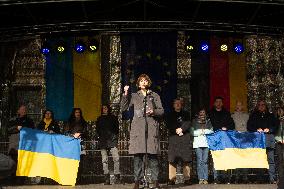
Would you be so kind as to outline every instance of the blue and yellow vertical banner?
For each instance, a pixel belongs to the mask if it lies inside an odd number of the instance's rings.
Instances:
[[[73,106],[74,97],[73,88],[73,65],[72,48],[66,48],[63,54],[55,51],[56,46],[59,41],[63,41],[66,46],[71,47],[73,42],[73,39],[69,37],[68,39],[67,37],[62,39],[63,38],[57,39],[57,38],[49,40],[50,46],[55,47],[53,51],[50,55],[46,56],[46,71],[45,75],[46,83],[46,107],[54,112],[55,118],[61,120],[67,120],[72,110]]]
[[[46,107],[54,111],[55,119],[60,120],[68,120],[73,107],[81,108],[85,119],[89,121],[94,120],[100,115],[102,87],[101,80],[101,70],[100,66],[101,60],[100,53],[100,49],[95,52],[91,52],[86,49],[83,53],[79,53],[74,50],[74,46],[77,41],[82,40],[87,45],[89,41],[87,37],[75,38],[69,38],[59,39],[63,40],[66,46],[65,51],[61,53],[54,51],[46,57]],[[59,40],[57,39],[53,39],[48,42],[55,48]],[[96,38],[99,42],[99,37]]]
[[[74,106],[82,108],[84,118],[87,120],[94,120],[100,115],[101,97],[102,90],[101,77],[101,69],[100,65],[101,59],[99,51],[95,53],[89,51],[85,51],[85,52],[81,54],[73,51],[73,59],[74,81]],[[84,37],[78,40],[84,41],[86,45],[88,42],[88,38]]]

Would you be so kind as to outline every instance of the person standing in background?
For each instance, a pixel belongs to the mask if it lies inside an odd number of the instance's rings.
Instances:
[[[81,151],[80,160],[77,177],[77,182],[75,183],[79,184],[82,183],[81,175],[83,171],[83,164],[85,157],[86,154],[83,149],[83,141],[86,140],[87,140],[87,132],[86,134],[87,127],[87,123],[84,118],[83,115],[82,110],[79,108],[73,108],[72,112],[64,129],[64,134],[75,138],[81,140]]]
[[[275,137],[276,145],[277,161],[278,175],[278,179],[277,186],[278,184],[278,189],[283,189],[284,187],[284,110],[283,106],[279,106],[276,110],[276,115],[278,122],[278,126],[279,124]]]
[[[191,138],[190,131],[191,122],[190,124],[189,112],[183,110],[182,101],[178,98],[173,101],[173,111],[165,116],[166,122],[167,127],[169,132],[168,153],[169,169],[169,176],[168,185],[174,185],[175,183],[177,169],[177,165],[180,164],[183,170],[184,184],[190,184],[190,168],[189,163],[192,162],[191,149],[190,142]]]
[[[275,171],[274,151],[275,147],[275,140],[274,135],[276,131],[278,126],[277,124],[277,120],[274,114],[269,112],[266,102],[263,100],[259,100],[253,112],[250,114],[249,119],[247,123],[247,130],[251,132],[258,132],[263,133],[265,134],[266,150],[269,166],[269,171],[268,169],[269,177],[269,182],[272,184],[276,184]]]
[[[32,128],[36,128],[35,127],[33,120],[28,117],[27,114],[27,109],[25,105],[21,105],[18,109],[17,112],[17,116],[13,118],[9,121],[8,129],[9,139],[8,154],[13,160],[17,165],[18,159],[18,155],[19,139],[20,141],[19,134],[22,127]],[[23,184],[25,179],[23,178],[25,177],[18,177],[17,176],[16,181],[19,184]],[[15,171],[13,174],[14,178],[16,175]]]
[[[37,124],[37,129],[50,133],[55,133],[60,134],[60,129],[56,121],[55,119],[54,121],[54,116],[52,111],[47,109],[47,110],[44,111],[42,119],[38,125]]]
[[[234,119],[235,126],[235,130],[239,132],[246,132],[247,130],[247,122],[249,118],[249,114],[243,111],[243,105],[241,101],[237,101],[236,104],[235,110],[233,114],[232,115],[233,121]],[[248,181],[248,176],[247,178],[248,173],[248,169],[247,168],[243,168],[241,169],[237,169],[235,170],[236,174],[235,183],[247,183]],[[243,176],[242,180],[241,177],[241,176]]]
[[[226,110],[223,106],[223,97],[217,96],[214,101],[214,105],[210,112],[209,113],[209,117],[213,127],[214,132],[216,132],[219,130],[226,131],[230,130],[234,130],[235,128],[234,120],[232,118],[230,112]],[[214,176],[215,184],[220,183],[219,174],[220,171],[218,171],[214,169]],[[230,179],[231,179],[229,174],[227,170],[226,173],[222,174],[227,178],[224,178],[224,182],[226,179],[228,184],[230,184]]]
[[[207,141],[206,136],[206,134],[210,134],[213,133],[213,130],[211,122],[209,118],[210,117],[207,117],[205,108],[201,108],[197,116],[193,121],[192,123],[194,140],[193,143],[193,149],[194,147],[196,153],[197,169],[197,173],[199,181],[199,184],[208,184],[208,158],[209,150]]]
[[[99,148],[101,150],[103,169],[105,177],[105,185],[109,185],[110,183],[110,177],[108,163],[108,152],[110,152],[112,156],[114,164],[114,166],[115,184],[119,184],[121,182],[120,173],[120,166],[118,150],[117,145],[118,147],[118,145],[119,123],[118,118],[115,116],[111,114],[111,109],[109,105],[102,105],[101,116],[98,117],[96,123],[96,128],[98,136]]]

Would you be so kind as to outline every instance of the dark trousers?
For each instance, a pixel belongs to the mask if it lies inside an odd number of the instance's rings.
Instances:
[[[278,189],[283,189],[284,187],[284,144],[278,143],[277,142],[276,148],[277,156],[277,160],[278,176]]]
[[[269,165],[268,174],[269,172],[269,177],[270,181],[275,181],[275,165],[274,156],[275,150],[272,148],[266,148],[266,151]]]
[[[134,180],[137,181],[141,180],[143,178],[144,172],[144,161],[143,161],[145,154],[135,154],[134,157]],[[148,168],[150,169],[151,173],[151,178],[153,181],[157,181],[158,179],[159,170],[158,163],[158,158],[156,154],[147,154],[148,159],[147,164],[148,162]]]
[[[80,159],[77,175],[76,184],[82,184],[83,180],[82,179],[82,175],[84,167],[85,156],[87,155],[80,155]]]

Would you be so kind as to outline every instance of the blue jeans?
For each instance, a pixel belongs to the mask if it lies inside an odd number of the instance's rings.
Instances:
[[[204,180],[208,180],[208,157],[209,149],[204,147],[200,147],[202,148],[197,148],[195,149],[197,161],[197,170],[198,178],[199,180],[203,179]]]

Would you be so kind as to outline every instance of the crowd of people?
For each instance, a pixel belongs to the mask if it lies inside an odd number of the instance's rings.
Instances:
[[[282,106],[278,106],[274,114],[270,112],[266,103],[264,100],[259,100],[254,110],[249,114],[244,112],[242,102],[237,101],[235,111],[231,113],[223,107],[223,103],[224,99],[220,96],[215,97],[213,108],[207,111],[205,107],[201,107],[195,117],[191,121],[189,112],[184,109],[184,103],[182,98],[177,98],[173,100],[173,107],[170,113],[165,114],[160,97],[157,93],[149,89],[151,86],[151,79],[145,74],[141,74],[137,80],[137,84],[138,91],[134,93],[129,93],[129,86],[125,86],[121,99],[121,112],[126,111],[133,107],[134,114],[131,123],[129,145],[129,154],[134,156],[134,185],[133,189],[138,189],[141,182],[146,180],[146,166],[151,172],[151,179],[153,182],[153,188],[160,188],[159,179],[159,167],[158,156],[160,153],[160,137],[159,128],[160,120],[163,119],[168,130],[169,137],[168,142],[168,151],[169,175],[167,185],[174,185],[176,182],[177,166],[181,166],[184,177],[184,184],[191,184],[191,179],[190,175],[192,164],[192,155],[191,150],[194,149],[196,157],[197,176],[200,184],[208,184],[208,164],[209,150],[206,135],[213,133],[220,130],[224,131],[235,130],[238,132],[260,132],[265,134],[266,149],[269,166],[268,172],[269,176],[269,182],[275,184],[277,180],[279,185],[283,186],[283,179],[278,179],[284,176],[283,170],[284,116],[284,110]],[[62,134],[76,138],[82,141],[86,140],[87,123],[80,108],[74,108],[62,131],[54,118],[53,112],[49,110],[44,111],[41,121],[36,125],[27,115],[26,107],[22,104],[17,111],[17,117],[10,120],[8,132],[10,133],[8,154],[11,158],[10,169],[15,177],[15,165],[17,161],[17,154],[19,138],[19,133],[22,127],[35,128],[51,134]],[[106,104],[102,105],[101,114],[97,119],[96,124],[96,129],[98,137],[98,146],[101,152],[103,169],[105,180],[104,184],[110,185],[110,172],[108,164],[108,154],[111,153],[114,164],[115,183],[117,184],[122,182],[120,170],[120,166],[118,144],[119,124],[118,117],[112,114],[110,106]],[[230,175],[228,171],[221,171],[213,170],[214,176],[214,183],[230,183]],[[235,181],[238,183],[248,183],[248,169],[237,169]],[[85,152],[82,149],[78,175],[82,173]],[[277,164],[274,159],[275,150],[277,154]],[[77,183],[80,183],[80,176],[77,176]],[[278,172],[278,178],[276,178],[276,165]],[[189,141],[193,141],[193,145],[191,146]],[[0,157],[3,159],[8,157]]]

